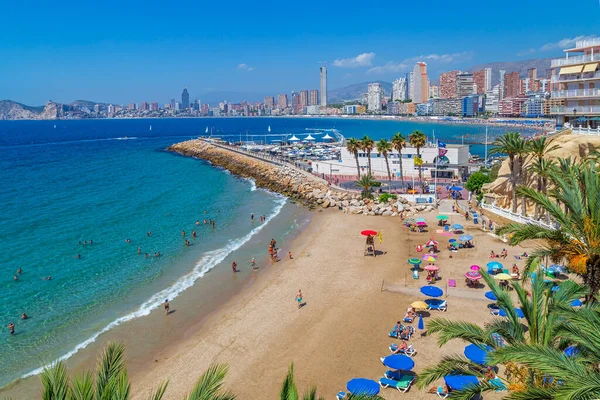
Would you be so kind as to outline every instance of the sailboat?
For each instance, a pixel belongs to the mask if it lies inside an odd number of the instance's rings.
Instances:
[[[271,132],[271,128],[269,124],[268,129],[269,134]]]
[[[149,128],[150,131],[152,131],[152,125],[150,125]]]
[[[208,125],[205,130],[205,133],[208,133],[209,132]]]
[[[53,128],[56,129],[56,125],[54,125]]]

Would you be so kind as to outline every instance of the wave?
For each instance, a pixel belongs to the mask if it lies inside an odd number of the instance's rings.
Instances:
[[[250,189],[251,192],[258,190],[254,179],[250,178],[242,178],[242,180],[249,182],[251,186]],[[266,190],[267,192],[271,193],[275,194],[274,193],[267,190]]]
[[[98,337],[125,322],[145,316],[149,315],[151,311],[161,306],[166,298],[170,300],[175,298],[184,291],[194,285],[194,283],[221,262],[229,255],[251,239],[254,235],[261,231],[265,225],[278,215],[287,201],[287,197],[277,194],[273,194],[277,199],[272,213],[266,218],[265,223],[259,225],[244,236],[238,239],[229,241],[225,246],[215,250],[208,251],[201,259],[197,261],[192,271],[182,277],[171,286],[153,295],[147,300],[135,311],[121,317],[113,321],[86,340],[75,346],[75,348],[47,365],[36,369],[20,377],[25,378],[39,374],[46,368],[60,361],[65,361],[97,340]]]

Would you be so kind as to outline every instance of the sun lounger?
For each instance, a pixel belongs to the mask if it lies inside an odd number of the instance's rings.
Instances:
[[[380,379],[379,384],[384,388],[395,388],[399,391],[404,393],[408,391],[415,378],[411,375],[403,374],[397,371],[387,371],[385,376]]]
[[[498,316],[500,311],[500,307],[496,304],[494,303],[490,303],[492,304],[488,304],[488,308],[489,308],[491,314],[495,316]]]
[[[444,387],[440,386],[437,389],[436,393],[439,398],[444,399],[448,397],[450,393],[444,392]]]
[[[498,392],[508,390],[507,388],[501,380],[497,377],[494,378],[489,380],[488,382],[495,387],[496,387],[495,391]]]
[[[414,349],[412,344],[410,345],[409,345],[407,349],[401,351],[400,354],[404,354],[410,357],[414,356],[416,354],[416,350]],[[388,347],[390,351],[393,355],[398,348],[398,345],[396,344],[392,344]]]
[[[338,393],[336,397],[337,400],[342,400],[346,398],[347,394],[346,392],[341,391],[339,392]]]
[[[429,304],[427,309],[428,311],[432,310],[445,311],[447,310],[447,303],[445,300],[437,299],[427,299],[426,298],[425,303]]]
[[[396,327],[395,327],[390,331],[389,336],[389,337],[393,338],[397,338],[401,339],[405,340],[409,340],[410,338],[414,333],[414,327],[410,326],[408,326],[409,330],[409,335],[401,334],[399,338],[396,331]],[[404,326],[401,327],[404,329]]]
[[[413,318],[405,316],[403,319],[404,322],[412,323],[413,322]]]

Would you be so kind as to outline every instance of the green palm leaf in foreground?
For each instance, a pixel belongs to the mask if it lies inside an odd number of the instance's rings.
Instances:
[[[228,391],[223,391],[223,383],[228,370],[227,365],[221,364],[211,365],[207,371],[201,376],[195,385],[190,394],[185,397],[185,400],[233,400],[236,398],[234,394]]]

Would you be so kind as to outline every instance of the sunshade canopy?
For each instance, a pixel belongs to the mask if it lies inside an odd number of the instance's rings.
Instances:
[[[377,395],[380,390],[380,386],[378,382],[369,379],[361,378],[355,378],[347,382],[347,390],[351,393],[355,395]]]
[[[489,291],[485,293],[485,297],[493,301],[496,301],[497,299],[496,295],[491,291]]]
[[[444,377],[445,384],[452,390],[461,390],[467,387],[476,385],[479,383],[477,377],[470,375],[448,375]]]
[[[443,295],[443,290],[435,286],[424,286],[420,288],[421,293],[422,293],[427,296],[434,297],[439,297]]]
[[[492,347],[486,346],[482,348],[474,344],[470,344],[464,348],[464,355],[470,360],[478,364],[485,365],[486,363],[486,357],[488,352],[492,350]]]
[[[386,357],[382,360],[383,364],[388,367],[395,370],[400,370],[409,371],[413,368],[415,364],[413,359],[405,355],[399,354],[395,354]]]

